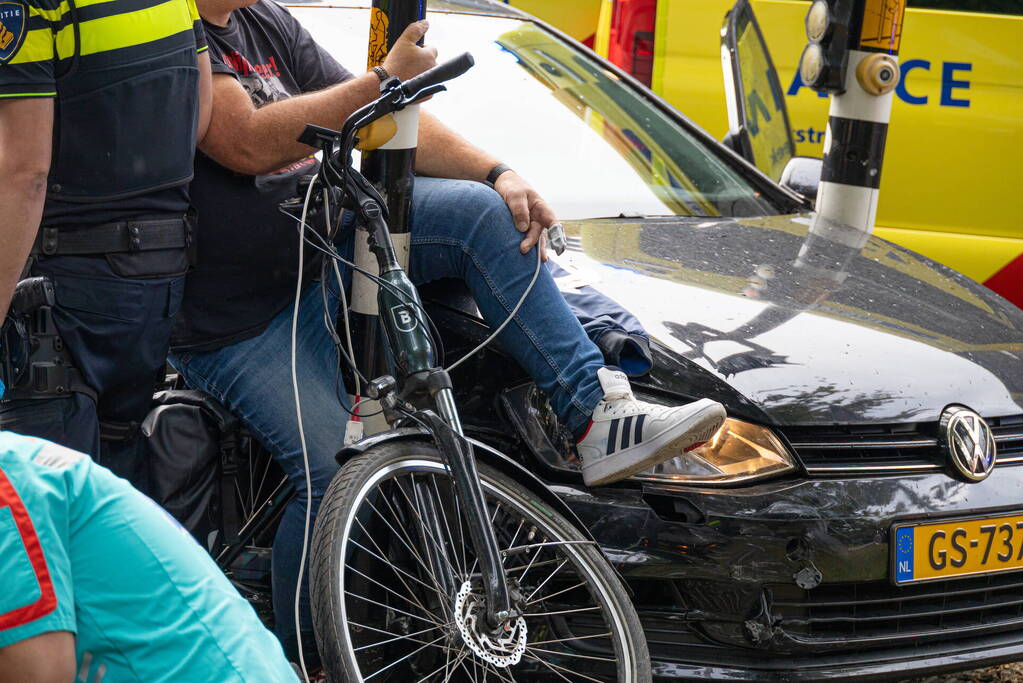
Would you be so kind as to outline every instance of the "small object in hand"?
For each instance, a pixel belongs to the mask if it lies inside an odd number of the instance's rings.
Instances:
[[[559,222],[553,224],[546,229],[547,235],[549,239],[551,247],[557,255],[561,255],[567,248],[567,238],[562,224]]]

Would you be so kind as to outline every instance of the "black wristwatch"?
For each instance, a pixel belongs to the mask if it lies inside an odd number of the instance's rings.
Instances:
[[[500,163],[493,168],[488,174],[484,182],[487,185],[493,188],[499,176],[508,171],[512,170],[510,167],[502,163]]]

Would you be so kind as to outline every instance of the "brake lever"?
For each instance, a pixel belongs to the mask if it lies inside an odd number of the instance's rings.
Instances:
[[[439,93],[447,90],[446,86],[442,84],[435,84],[427,87],[410,96],[404,98],[400,105],[402,109],[407,106],[420,102]]]

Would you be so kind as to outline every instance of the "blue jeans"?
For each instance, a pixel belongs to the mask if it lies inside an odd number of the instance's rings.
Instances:
[[[46,439],[85,453],[147,494],[144,442],[136,437],[138,424],[143,421],[151,407],[154,388],[163,377],[173,318],[183,297],[185,278],[182,274],[153,277],[123,277],[103,257],[59,256],[36,260],[29,275],[49,277],[55,285],[56,303],[52,312],[55,324],[86,384],[96,393],[97,399],[78,392],[61,398],[12,400],[0,405],[0,429]],[[120,425],[129,436],[123,438],[101,437],[101,425]],[[165,267],[174,269],[173,256]]]
[[[214,351],[172,355],[171,361],[191,386],[206,391],[233,411],[274,454],[300,493],[284,513],[275,541],[273,556],[274,604],[278,634],[290,654],[294,649],[293,600],[301,550],[306,500],[305,474],[292,389],[290,362],[293,305],[276,316],[261,335]],[[413,198],[410,276],[417,285],[443,278],[460,278],[467,284],[487,322],[495,328],[508,316],[532,277],[536,262],[536,250],[522,256],[518,246],[523,236],[515,229],[509,210],[497,193],[480,183],[418,177]],[[500,344],[525,368],[548,396],[561,421],[576,433],[584,429],[603,394],[595,373],[604,365],[603,358],[565,302],[547,269],[542,267],[537,283],[512,323],[499,335]],[[303,291],[297,337],[297,371],[315,511],[338,466],[333,456],[344,446],[347,395],[336,383],[337,353],[323,323],[324,306],[319,283],[313,283]],[[303,631],[311,630],[306,583],[303,587]],[[327,302],[329,315],[335,319],[339,304],[335,286]]]

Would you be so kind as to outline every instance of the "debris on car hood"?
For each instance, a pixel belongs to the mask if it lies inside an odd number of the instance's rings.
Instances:
[[[748,218],[686,218],[608,219],[566,222],[571,247],[558,262],[634,313],[657,342],[658,368],[641,386],[686,396],[711,395],[724,400],[733,413],[785,424],[934,421],[948,404],[964,404],[985,416],[1023,413],[1023,311],[964,276],[904,248],[844,226],[820,227],[807,215]]]

